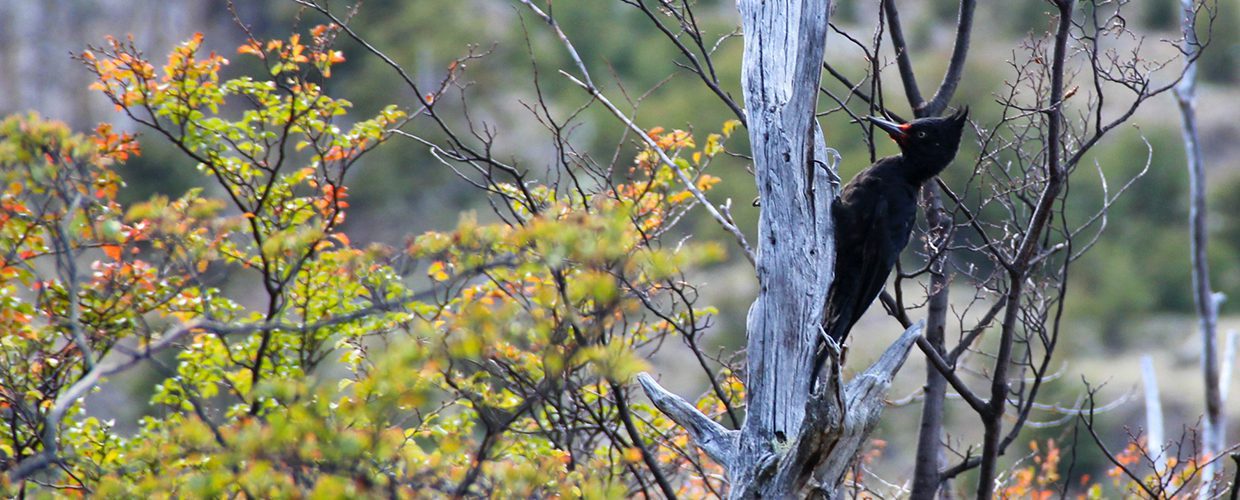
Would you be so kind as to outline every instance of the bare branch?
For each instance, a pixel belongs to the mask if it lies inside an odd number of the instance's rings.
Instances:
[[[961,0],[956,30],[956,36],[950,61],[941,83],[934,96],[918,110],[926,116],[932,116],[940,114],[951,100],[962,77],[970,44],[976,0]]]
[[[664,389],[650,376],[644,372],[637,375],[637,379],[648,397],[656,407],[685,430],[697,445],[715,461],[728,469],[733,463],[740,432],[735,430],[729,430],[703,414],[693,405],[682,398]]]
[[[697,31],[696,23],[692,23],[692,11],[687,1],[683,4],[687,14],[687,19],[682,21],[682,25],[689,24],[683,27],[693,38],[701,53],[700,57],[706,64],[705,68],[697,55],[656,17],[656,13],[646,5],[645,0],[621,0],[625,3],[633,6],[641,10],[669,41],[673,43],[681,53],[688,59],[691,66],[690,70],[699,77],[702,81],[733,113],[743,126],[748,123],[743,109],[736,102],[731,95],[722,89],[714,71],[710,53],[706,51],[701,42],[701,33]],[[672,8],[666,0],[660,0],[663,7],[671,12]],[[529,0],[522,0],[524,4]]]
[[[671,485],[656,458],[645,444],[633,421],[631,413],[628,407],[627,394],[623,386],[613,381],[609,381],[609,385],[612,389],[621,421],[633,444],[638,448],[643,461],[654,476],[656,481],[666,498],[674,500],[676,496],[676,491]]]
[[[906,97],[910,103],[915,115],[920,116],[919,111],[925,103],[917,82],[907,44],[905,40],[898,10],[895,5],[894,0],[883,0],[882,7],[887,19],[889,34],[897,60],[897,64]]]
[[[933,367],[946,379],[962,398],[978,413],[984,415],[989,411],[987,404],[970,389],[958,376],[954,367],[944,360],[935,347],[925,337],[917,339],[917,344]]]
[[[656,152],[661,161],[673,171],[684,186],[718,223],[733,236],[741,247],[747,259],[752,264],[756,263],[754,252],[743,233],[730,218],[722,214],[689,177],[646,132],[606,97],[592,82],[588,69],[576,54],[576,50],[570,40],[563,34],[554,18],[537,7],[529,0],[520,0],[555,30],[562,43],[570,53],[582,75],[580,79],[562,70],[559,72],[573,83],[581,87],[601,103],[618,119],[623,123],[650,148]]]
[[[821,453],[824,448],[833,452],[819,465],[815,474],[821,483],[819,487],[832,498],[832,489],[842,481],[844,475],[854,462],[857,454],[872,430],[876,427],[886,406],[885,397],[895,375],[903,365],[915,343],[921,338],[926,322],[920,321],[904,331],[898,339],[884,351],[882,355],[863,372],[857,375],[846,384],[843,392],[844,408],[835,408],[833,404],[811,412],[806,421],[820,420],[842,414],[844,420],[842,428],[819,438],[808,432],[802,439],[828,439],[831,446],[820,445],[813,453]],[[807,461],[791,461],[791,464],[803,464]],[[830,398],[816,401],[831,401]]]

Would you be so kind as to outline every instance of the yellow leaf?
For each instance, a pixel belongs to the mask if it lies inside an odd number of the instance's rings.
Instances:
[[[445,271],[445,264],[441,261],[435,261],[427,268],[427,273],[434,281],[445,281],[449,279],[449,275]]]
[[[673,204],[682,202],[688,199],[693,196],[691,192],[687,191],[683,191],[668,197],[668,202]]]
[[[704,191],[708,190],[715,185],[719,183],[721,179],[717,177],[709,175],[703,175],[697,180],[696,185],[700,190]]]
[[[718,134],[709,134],[703,150],[706,155],[712,157],[723,150],[721,143],[722,137]]]

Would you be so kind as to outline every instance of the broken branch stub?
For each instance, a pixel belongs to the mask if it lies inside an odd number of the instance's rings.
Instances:
[[[740,440],[744,431],[726,429],[682,398],[665,390],[649,374],[641,373],[636,377],[656,407],[689,434],[694,443],[727,471],[732,488],[730,496],[734,498],[806,496],[812,493],[829,498],[837,497],[845,474],[856,458],[865,441],[880,419],[886,403],[885,396],[893,378],[903,364],[924,327],[923,321],[908,328],[869,368],[848,381],[842,389],[830,382],[822,390],[805,396],[803,401],[805,418],[800,429],[785,445],[774,443],[760,455],[744,455],[740,453]]]

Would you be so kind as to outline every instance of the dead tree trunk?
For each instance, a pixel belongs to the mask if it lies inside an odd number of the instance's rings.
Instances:
[[[1187,53],[1188,67],[1174,91],[1182,119],[1182,133],[1186,154],[1186,161],[1190,176],[1190,212],[1191,254],[1194,295],[1202,340],[1202,366],[1205,388],[1205,415],[1202,436],[1202,454],[1207,460],[1214,459],[1225,445],[1225,418],[1220,381],[1219,345],[1217,331],[1218,301],[1211,289],[1207,256],[1207,240],[1204,174],[1195,112],[1196,100],[1196,55],[1201,48],[1196,35],[1196,22],[1197,13],[1192,0],[1181,0],[1181,22]],[[1221,468],[1210,462],[1203,470],[1202,497],[1211,497],[1216,472]]]
[[[836,193],[826,146],[814,117],[824,50],[830,1],[809,0],[739,0],[745,37],[742,82],[758,189],[762,202],[756,263],[760,292],[747,318],[747,418],[740,430],[728,430],[698,412],[692,405],[662,389],[646,374],[638,378],[656,406],[688,431],[697,444],[727,470],[733,498],[788,498],[814,494],[836,498],[845,474],[883,410],[886,389],[920,332],[920,325],[910,328],[869,368],[846,384],[839,379],[838,364],[829,365],[818,388],[811,387],[814,375],[811,371],[828,291],[833,277],[835,255],[831,203]]]
[[[1141,357],[1142,382],[1144,393],[1144,403],[1146,415],[1147,441],[1148,453],[1153,456],[1153,469],[1160,474],[1167,472],[1167,463],[1165,449],[1164,424],[1157,377],[1152,358],[1149,354]]]

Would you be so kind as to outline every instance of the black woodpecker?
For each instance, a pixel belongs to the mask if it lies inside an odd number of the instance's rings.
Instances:
[[[882,290],[889,275],[907,242],[915,222],[920,188],[946,168],[956,155],[968,114],[966,108],[950,116],[922,118],[902,125],[874,117],[868,118],[874,125],[886,132],[900,147],[902,154],[881,159],[861,172],[845,186],[833,206],[836,241],[835,278],[828,295],[824,318],[823,333],[841,347],[850,330]],[[827,358],[826,342],[820,341],[814,368],[816,375]]]

